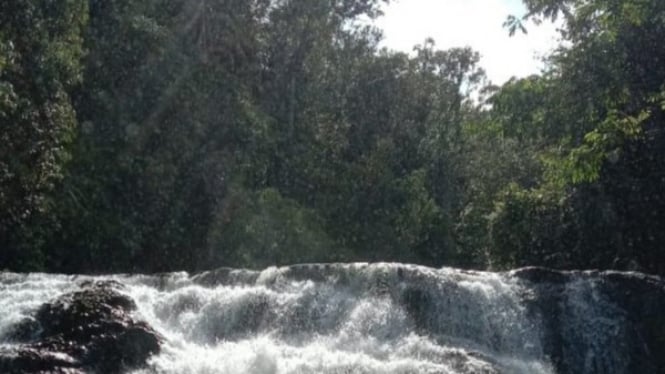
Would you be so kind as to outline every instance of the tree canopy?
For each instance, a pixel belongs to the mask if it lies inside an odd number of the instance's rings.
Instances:
[[[485,269],[500,269],[528,265],[574,268],[634,269],[665,275],[665,186],[665,135],[662,130],[665,106],[665,3],[659,0],[525,0],[527,14],[507,17],[506,33],[528,32],[524,21],[562,20],[562,45],[547,58],[548,66],[542,74],[511,80],[498,88],[487,81],[477,53],[469,48],[439,49],[430,38],[407,54],[380,48],[381,32],[366,22],[381,15],[382,0],[288,1],[256,0],[68,0],[64,1],[20,0],[0,3],[0,235],[0,269],[93,272],[192,270],[226,266],[259,267],[275,264],[324,261],[395,261]]]

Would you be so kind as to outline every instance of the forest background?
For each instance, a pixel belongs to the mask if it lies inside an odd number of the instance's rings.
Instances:
[[[665,275],[665,117],[665,2],[658,0],[525,0],[526,16],[506,18],[506,33],[524,32],[525,21],[560,20],[562,45],[549,56],[544,74],[511,80],[499,87],[488,84],[477,53],[468,48],[439,49],[428,39],[408,54],[380,48],[381,32],[363,21],[380,16],[382,0],[13,0],[0,3],[0,269],[80,273],[194,270],[226,266],[254,268],[299,262],[342,261],[391,261],[481,269],[503,269],[527,265],[634,270]]]

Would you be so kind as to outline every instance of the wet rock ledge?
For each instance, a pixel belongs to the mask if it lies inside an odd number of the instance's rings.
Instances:
[[[18,324],[5,339],[13,343],[7,348],[0,348],[0,373],[78,374],[92,372],[112,374],[143,366],[150,356],[159,352],[162,339],[159,334],[144,322],[135,320],[130,314],[137,307],[132,300],[118,291],[123,285],[112,281],[83,282],[79,291],[63,295],[49,303],[42,305],[32,318],[27,319]]]

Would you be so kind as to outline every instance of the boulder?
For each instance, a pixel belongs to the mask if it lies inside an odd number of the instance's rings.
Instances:
[[[59,352],[55,352],[33,347],[25,346],[14,349],[0,349],[0,372],[9,374],[28,373],[71,374],[84,374],[79,361],[64,353]]]
[[[607,373],[611,372],[632,373],[665,373],[665,279],[638,273],[606,271],[560,271],[533,267],[513,271],[508,274],[524,281],[527,292],[523,298],[527,308],[543,325],[543,349],[558,373]]]
[[[143,366],[150,356],[159,352],[162,339],[159,334],[144,322],[136,320],[130,313],[137,308],[132,300],[118,291],[122,286],[116,282],[88,282],[81,284],[81,290],[63,295],[39,308],[34,317],[26,321],[13,337],[19,344],[0,352],[0,373],[81,373],[85,372],[116,373]]]

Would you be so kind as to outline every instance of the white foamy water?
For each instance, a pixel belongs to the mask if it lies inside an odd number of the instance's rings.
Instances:
[[[351,373],[553,373],[551,366],[543,355],[540,323],[530,318],[520,300],[527,291],[508,275],[390,264],[352,264],[348,265],[308,265],[269,269],[259,272],[240,270],[222,270],[191,276],[183,272],[154,276],[107,276],[94,279],[116,279],[126,286],[121,291],[133,298],[137,305],[136,316],[147,321],[166,338],[162,352],[150,359],[149,367],[134,373],[260,374]],[[0,274],[0,337],[12,326],[35,311],[41,304],[76,288],[80,281],[91,278],[36,274],[26,275]]]

